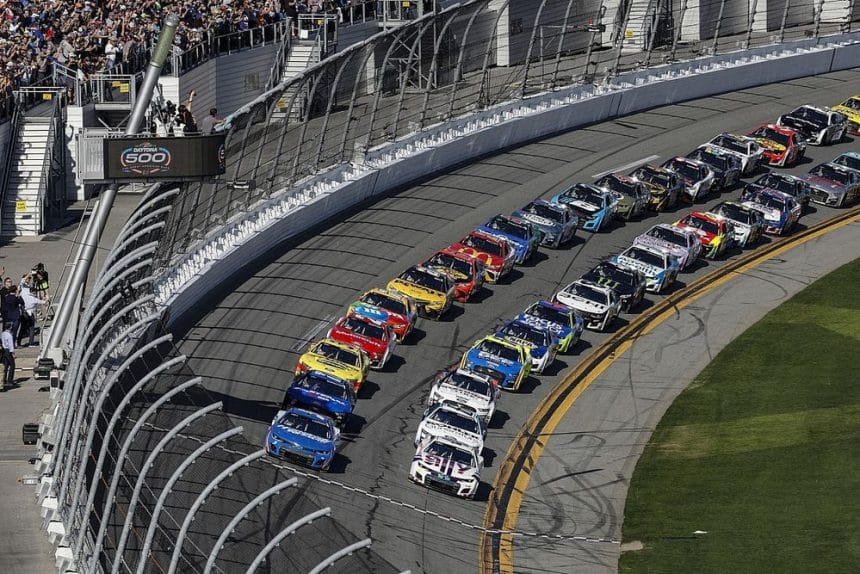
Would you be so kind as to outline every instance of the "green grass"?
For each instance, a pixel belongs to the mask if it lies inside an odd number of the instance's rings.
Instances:
[[[623,532],[624,542],[642,541],[644,550],[624,552],[619,563],[621,572],[714,573],[860,572],[860,263],[859,259],[825,277],[793,297],[727,346],[675,401],[658,426],[635,470],[626,506]]]

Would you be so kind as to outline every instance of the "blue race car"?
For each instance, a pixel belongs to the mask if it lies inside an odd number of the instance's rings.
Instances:
[[[342,379],[319,371],[312,370],[296,377],[286,392],[282,409],[286,410],[289,406],[300,406],[316,411],[333,418],[341,426],[352,412],[354,408],[356,397],[352,384]]]
[[[584,328],[584,319],[571,308],[545,300],[541,300],[532,304],[522,313],[517,316],[514,320],[534,326],[550,329],[558,340],[558,353],[568,353],[577,344]]]
[[[793,229],[801,216],[802,206],[789,194],[769,188],[746,190],[741,197],[741,204],[764,213],[765,232],[778,235],[785,235]]]
[[[568,207],[558,204],[554,204],[546,200],[539,199],[529,203],[520,210],[513,212],[514,216],[530,221],[542,232],[542,243],[550,247],[557,248],[575,238],[575,232],[579,222],[577,214]]]
[[[533,256],[541,242],[542,234],[532,223],[521,218],[499,214],[493,217],[485,224],[477,228],[480,232],[499,237],[506,240],[515,251],[515,264],[522,264]]]
[[[577,214],[582,228],[588,231],[597,232],[609,225],[617,209],[617,201],[610,192],[589,184],[577,183],[551,198],[551,202],[567,206]]]
[[[340,432],[331,418],[314,412],[298,408],[291,408],[277,412],[269,428],[265,441],[265,449],[268,454],[275,457],[290,460],[320,470],[328,470],[335,456],[336,445]]]
[[[523,345],[493,336],[487,336],[477,341],[464,355],[460,364],[461,369],[481,373],[485,370],[500,373],[504,378],[500,383],[500,387],[507,390],[516,391],[529,374],[532,366],[532,362],[528,349]]]
[[[542,374],[548,366],[554,362],[558,347],[558,339],[549,328],[532,325],[514,320],[506,323],[494,336],[525,346],[529,351],[532,363],[532,370],[537,373]]]

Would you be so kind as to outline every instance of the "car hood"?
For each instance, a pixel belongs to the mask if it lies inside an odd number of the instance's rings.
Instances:
[[[664,269],[655,265],[649,264],[627,256],[619,255],[617,258],[617,263],[626,267],[638,270],[648,277],[652,277],[665,270]]]
[[[389,283],[389,287],[419,301],[426,302],[440,302],[446,299],[445,293],[421,286],[398,278],[393,280]]]
[[[775,141],[767,138],[755,138],[756,143],[758,143],[764,150],[772,152],[780,153],[786,151],[786,146]]]
[[[339,376],[343,373],[347,373],[354,375],[360,372],[359,368],[353,365],[320,355],[316,354],[307,354],[302,358],[302,362],[311,370],[317,370],[326,372]]]
[[[609,306],[603,304],[579,297],[573,297],[566,300],[570,301],[569,305],[575,309],[588,314],[604,314]]]
[[[644,234],[634,238],[634,245],[642,245],[656,248],[662,251],[664,251],[677,258],[685,259],[688,255],[688,250],[685,248],[669,241],[664,240]]]
[[[782,212],[781,210],[762,205],[751,201],[746,201],[741,204],[754,209],[755,209],[763,213],[766,220],[773,221],[779,221],[782,217]]]
[[[558,222],[552,220],[532,213],[519,211],[515,211],[512,215],[527,220],[539,227],[552,230],[561,229],[562,225]]]
[[[463,430],[452,426],[428,419],[421,423],[421,429],[435,437],[447,438],[471,447],[481,447],[483,441],[481,436]]]
[[[294,387],[290,387],[287,392],[289,397],[302,403],[319,407],[327,411],[334,413],[348,413],[352,411],[352,405],[348,400],[328,395],[311,390]]]
[[[574,199],[572,200],[565,200],[564,203],[569,206],[573,208],[579,212],[589,215],[593,215],[602,209],[601,207],[578,199]]]
[[[356,302],[351,305],[349,309],[351,314],[352,313],[379,323],[396,324],[403,324],[408,323],[407,318],[400,314],[392,312],[377,306],[361,302]]]
[[[529,325],[535,327],[549,330],[559,338],[563,337],[572,330],[569,326],[536,317],[533,315],[523,314],[518,315],[515,320]]]
[[[829,192],[841,192],[845,191],[845,186],[838,182],[816,175],[807,174],[800,177],[807,183],[814,188]]]
[[[468,361],[475,364],[488,366],[506,375],[517,372],[521,367],[520,363],[496,356],[484,351],[473,350],[468,353]]]
[[[478,474],[478,469],[470,465],[466,465],[455,462],[453,460],[419,452],[414,459],[420,461],[421,465],[432,471],[455,479],[470,479]]]
[[[307,450],[331,450],[334,445],[333,441],[321,438],[315,435],[280,425],[273,425],[271,429],[271,435],[283,441]]]
[[[464,404],[477,410],[487,410],[492,400],[487,396],[472,392],[457,386],[443,383],[432,390],[443,399],[451,400],[460,404]]]

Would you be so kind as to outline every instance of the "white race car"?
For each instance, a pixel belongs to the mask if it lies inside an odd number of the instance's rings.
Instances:
[[[417,430],[413,443],[416,445],[430,441],[437,438],[454,441],[481,452],[486,434],[486,427],[482,418],[472,409],[455,404],[446,402],[442,404],[433,405],[424,413],[424,417]]]
[[[556,294],[553,300],[579,312],[585,320],[587,328],[602,331],[606,329],[620,314],[621,306],[621,301],[618,294],[612,288],[581,279],[570,284]]]
[[[658,249],[667,252],[678,259],[681,270],[686,269],[700,256],[702,249],[701,242],[697,234],[693,231],[681,229],[669,224],[657,224],[643,234],[636,237],[633,242],[634,246],[639,245]]]
[[[610,260],[622,266],[639,271],[646,277],[646,291],[659,293],[673,283],[679,271],[679,264],[677,259],[665,251],[650,247],[633,245]]]
[[[410,480],[429,488],[465,498],[474,498],[480,483],[480,474],[483,468],[483,459],[477,450],[453,441],[442,439],[436,439],[419,445],[412,460],[409,475]]]
[[[752,138],[745,136],[739,136],[732,134],[722,133],[710,140],[709,144],[718,148],[729,154],[733,155],[741,160],[741,171],[743,175],[750,175],[761,164],[764,151],[762,147]]]
[[[443,372],[436,378],[428,397],[428,404],[433,405],[443,403],[457,403],[473,410],[488,424],[492,418],[496,408],[496,402],[500,394],[498,387],[489,378],[478,373],[457,369]]]

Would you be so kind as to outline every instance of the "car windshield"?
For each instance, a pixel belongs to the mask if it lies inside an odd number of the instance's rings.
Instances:
[[[362,298],[361,302],[376,306],[398,314],[407,315],[407,310],[406,305],[400,301],[392,297],[376,292],[370,292]]]
[[[638,179],[667,189],[671,183],[670,176],[664,172],[660,171],[657,171],[651,167],[646,166],[637,170],[634,174]]]
[[[441,408],[434,410],[430,417],[431,420],[477,435],[480,431],[479,425],[475,419],[466,417],[458,413]]]
[[[321,342],[317,347],[314,352],[327,358],[358,367],[359,361],[359,356],[353,351],[347,350],[329,343]]]
[[[584,276],[590,280],[596,281],[602,278],[610,280],[620,284],[632,284],[635,282],[634,277],[634,273],[628,270],[608,262],[602,262]]]
[[[717,224],[711,221],[690,215],[681,220],[681,223],[687,226],[702,230],[708,233],[716,235],[720,232]]]
[[[848,184],[851,180],[849,173],[842,169],[838,169],[830,165],[822,164],[812,169],[809,173],[816,176],[843,184]]]
[[[582,283],[573,283],[566,291],[576,297],[584,298],[584,299],[602,304],[608,304],[608,297],[606,293],[589,285]]]
[[[445,379],[446,383],[461,389],[486,397],[492,397],[493,391],[491,384],[475,378],[458,373],[453,373]]]
[[[549,307],[536,303],[526,311],[526,314],[536,317],[540,319],[567,326],[570,324],[570,321],[568,313],[556,308]]]
[[[563,214],[559,209],[548,206],[547,204],[532,202],[523,208],[524,212],[533,214],[548,219],[557,223],[563,223]]]
[[[528,236],[528,229],[523,225],[517,224],[508,219],[503,216],[496,216],[489,221],[486,226],[490,228],[515,237],[524,238]]]
[[[523,324],[512,323],[503,328],[502,332],[508,336],[527,341],[534,345],[545,346],[549,344],[548,338],[546,333],[542,331]]]
[[[636,182],[618,178],[611,175],[599,180],[596,184],[597,186],[632,197],[636,197],[637,193],[637,186]]]
[[[601,193],[593,189],[582,184],[576,184],[562,194],[565,197],[585,202],[597,206],[603,206],[603,197]]]
[[[301,389],[312,391],[328,396],[343,399],[347,399],[349,395],[345,385],[334,382],[311,374],[295,382],[295,386]]]
[[[641,262],[658,267],[664,267],[665,263],[663,257],[650,251],[636,247],[630,247],[623,255]]]
[[[686,162],[674,159],[666,164],[667,167],[686,178],[688,178],[694,181],[698,181],[702,179],[702,175],[699,167]]]
[[[385,339],[386,337],[384,328],[369,322],[361,320],[355,317],[349,317],[343,322],[342,326],[346,329],[357,334],[376,339]]]
[[[434,266],[447,269],[451,269],[470,277],[472,273],[472,267],[469,262],[452,256],[447,254],[437,253],[427,262],[427,266]]]
[[[711,141],[718,146],[733,151],[745,154],[748,154],[747,143],[729,136],[718,136]]]
[[[498,256],[502,256],[502,248],[500,244],[490,240],[474,235],[468,235],[461,241],[462,245],[473,248],[479,251],[487,253],[491,255]]]
[[[297,431],[307,433],[326,440],[332,439],[332,432],[328,425],[297,413],[287,413],[277,424]]]
[[[474,458],[471,452],[458,448],[451,445],[437,442],[433,442],[423,451],[425,455],[431,455],[466,466],[471,467],[475,466]]]
[[[794,111],[791,115],[808,121],[826,125],[827,123],[827,115],[809,107],[803,106]]]
[[[840,105],[855,110],[860,110],[860,98],[849,98]]]
[[[411,268],[403,272],[398,278],[426,288],[442,292],[447,292],[447,285],[444,277],[437,275],[415,268]]]
[[[781,199],[768,194],[756,192],[749,196],[748,201],[771,209],[781,210],[785,208],[785,204]]]
[[[493,356],[499,357],[511,361],[516,362],[520,362],[520,356],[518,350],[501,344],[495,341],[487,340],[483,340],[478,347],[478,351],[488,353]]]
[[[685,235],[677,229],[672,229],[668,227],[654,226],[646,233],[649,236],[678,245],[683,247],[687,247],[687,240]]]
[[[688,157],[699,160],[721,170],[728,170],[731,166],[730,161],[727,156],[718,155],[710,152],[706,152],[705,150],[697,149],[690,153]]]
[[[739,205],[730,203],[723,203],[716,207],[713,211],[716,214],[721,215],[729,219],[742,223],[753,223],[753,212]]]
[[[796,192],[796,187],[794,182],[790,179],[781,175],[773,173],[768,173],[759,178],[755,183],[760,186],[785,192],[794,195]]]
[[[790,143],[790,136],[767,127],[762,127],[752,133],[754,136],[770,140],[788,147]]]
[[[852,156],[847,154],[843,154],[834,159],[832,163],[850,168],[856,170],[860,171],[860,157]]]

